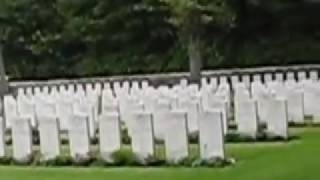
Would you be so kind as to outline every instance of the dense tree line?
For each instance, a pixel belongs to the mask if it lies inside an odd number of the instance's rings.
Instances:
[[[195,80],[199,77],[199,69],[258,66],[265,65],[283,65],[301,63],[320,63],[320,4],[315,1],[299,0],[154,0],[30,0],[0,0],[0,36],[7,73],[14,78],[25,78],[73,77],[84,76],[182,71],[190,70]]]

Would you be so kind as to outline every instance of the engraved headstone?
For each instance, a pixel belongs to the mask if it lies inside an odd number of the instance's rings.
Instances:
[[[148,113],[141,112],[133,113],[131,125],[132,123],[132,139],[131,143],[133,152],[140,160],[144,160],[150,157],[154,156],[155,150],[153,127],[152,115]]]
[[[60,154],[60,143],[59,124],[58,119],[54,116],[40,116],[41,120],[39,122],[40,142],[40,150],[44,160],[48,160],[53,159],[59,156]]]
[[[18,161],[28,161],[30,157],[32,154],[32,130],[29,118],[14,118],[12,122],[12,136],[13,154],[13,158]]]
[[[121,146],[121,135],[120,122],[119,115],[116,113],[105,113],[99,117],[99,121],[100,145],[100,152],[103,159],[109,162],[113,161],[111,155],[116,151],[120,150]]]
[[[72,117],[72,124],[70,127],[69,133],[70,149],[71,157],[74,158],[81,158],[88,157],[90,150],[89,132],[88,123],[88,117],[85,115],[77,114]]]
[[[200,150],[200,154],[202,159],[209,160],[213,158],[225,158],[224,145],[224,140],[223,127],[222,116],[221,112],[209,110],[210,111],[205,111],[201,113],[201,117],[199,122],[200,134],[199,132]]]
[[[187,114],[184,112],[173,111],[175,112],[172,112],[168,113],[167,118],[167,126],[165,134],[165,145],[166,157],[167,161],[176,163],[185,158],[188,157],[189,153],[187,133]]]

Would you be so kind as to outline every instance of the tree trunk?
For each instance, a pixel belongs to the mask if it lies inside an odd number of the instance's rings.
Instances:
[[[193,82],[197,82],[199,83],[201,79],[202,58],[201,55],[201,40],[199,37],[195,37],[193,36],[189,38],[188,47],[189,62],[190,74],[190,80]]]
[[[1,42],[0,45],[0,95],[1,97],[8,92],[8,83],[6,77],[5,69],[4,65],[3,52],[3,48]]]

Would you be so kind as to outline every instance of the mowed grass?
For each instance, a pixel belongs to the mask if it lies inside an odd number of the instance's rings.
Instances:
[[[0,167],[0,180],[109,180],[197,180],[265,180],[320,180],[320,128],[302,128],[298,129],[291,129],[291,133],[299,138],[284,143],[280,142],[276,143],[228,144],[226,148],[228,156],[234,158],[238,161],[235,165],[219,169],[203,168],[64,168],[15,167],[11,166],[5,167]]]

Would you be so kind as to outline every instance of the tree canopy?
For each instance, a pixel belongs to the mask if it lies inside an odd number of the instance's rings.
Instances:
[[[116,0],[48,0],[44,1],[34,0],[1,0],[0,5],[0,34],[7,73],[14,78],[22,79],[60,77],[72,77],[102,75],[163,72],[196,70],[226,67],[242,67],[266,65],[281,65],[303,63],[318,63],[320,58],[320,40],[319,3],[300,0],[271,0],[267,1],[261,0]],[[191,66],[197,68],[189,69],[189,61]]]

